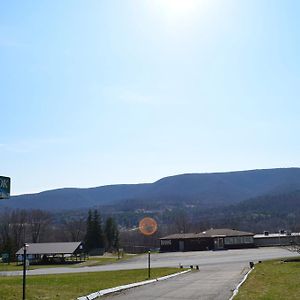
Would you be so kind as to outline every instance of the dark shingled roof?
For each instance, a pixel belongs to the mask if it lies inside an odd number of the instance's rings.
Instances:
[[[83,243],[81,242],[66,242],[62,243],[34,243],[28,244],[27,253],[28,255],[33,254],[31,255],[38,254],[50,254],[48,255],[55,254],[71,254],[75,252],[78,247]],[[23,254],[23,247],[17,251],[16,255],[20,255]]]
[[[188,239],[203,238],[208,237],[206,238],[219,237],[224,237],[243,236],[253,236],[254,234],[249,232],[245,232],[232,229],[228,229],[224,228],[226,229],[211,229],[198,233],[188,233],[174,234],[161,238],[162,240],[167,239]]]

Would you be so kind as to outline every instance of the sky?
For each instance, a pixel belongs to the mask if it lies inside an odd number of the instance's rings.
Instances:
[[[1,121],[0,144],[0,175],[11,177],[11,193],[15,195],[66,187],[92,187],[110,184],[152,182],[166,176],[184,173],[197,173],[300,166],[300,100],[300,1],[252,0],[113,0],[15,1],[0,1],[0,105]]]

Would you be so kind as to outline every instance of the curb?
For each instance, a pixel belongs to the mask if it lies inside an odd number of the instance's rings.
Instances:
[[[148,280],[130,284],[120,286],[107,289],[100,290],[86,296],[82,296],[77,298],[77,300],[92,300],[98,297],[99,297],[112,293],[128,289],[141,286],[152,283],[165,280],[173,277],[187,273],[191,271],[191,269],[188,270],[169,275],[165,276],[155,279]]]
[[[247,272],[242,280],[237,286],[233,292],[233,295],[231,296],[229,300],[233,300],[234,298],[237,294],[239,290],[239,289],[246,280],[247,278],[254,268],[254,267],[252,268]]]

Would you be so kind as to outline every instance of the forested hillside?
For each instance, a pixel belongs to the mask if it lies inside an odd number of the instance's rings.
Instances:
[[[219,173],[197,174],[186,174],[173,176],[164,178],[153,183],[145,184],[115,185],[84,189],[76,188],[70,188],[47,191],[36,194],[16,196],[6,201],[1,201],[0,208],[41,209],[43,210],[54,211],[84,209],[101,206],[108,206],[113,210],[160,209],[176,207],[196,206],[202,209],[214,208],[226,205],[235,204],[250,198],[254,198],[268,194],[276,194],[290,191],[300,189],[300,168],[288,168],[286,169],[274,169]]]
[[[228,226],[260,232],[264,230],[275,231],[282,229],[296,231],[300,231],[300,190],[296,190],[288,192],[276,194],[266,195],[246,200],[238,204],[226,206],[212,210],[201,211],[201,210],[192,213],[192,217],[194,220],[198,218],[207,221],[211,226],[218,227]]]

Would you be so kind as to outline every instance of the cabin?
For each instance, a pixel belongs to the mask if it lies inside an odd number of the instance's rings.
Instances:
[[[30,264],[52,264],[74,262],[83,261],[87,258],[84,252],[83,243],[81,242],[65,242],[61,243],[31,243],[27,244],[26,254],[28,261],[29,259]],[[22,247],[16,252],[17,260],[21,262],[23,261],[24,248]]]
[[[160,238],[160,252],[185,251],[217,250],[230,249],[251,248],[255,247],[254,240],[253,238],[254,234],[249,232],[240,231],[233,229],[228,229],[210,229],[209,230],[197,233],[183,233],[175,234]]]

